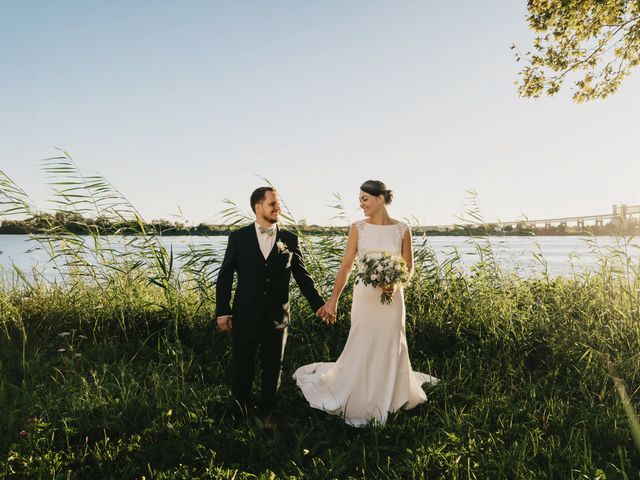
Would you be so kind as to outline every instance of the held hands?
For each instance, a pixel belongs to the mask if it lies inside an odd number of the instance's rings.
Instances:
[[[226,316],[221,316],[217,318],[217,326],[220,331],[226,332],[230,332],[232,328],[232,316],[230,315],[224,315]]]
[[[320,307],[316,313],[317,316],[321,318],[324,322],[328,324],[332,324],[336,322],[336,314],[337,309],[335,303],[330,300],[321,307]]]
[[[335,305],[332,305],[328,302],[321,306],[315,314],[319,317],[327,324],[331,324],[335,323],[336,319],[336,309]],[[232,329],[232,315],[225,315],[217,318],[217,326],[220,331],[225,332],[230,332]]]

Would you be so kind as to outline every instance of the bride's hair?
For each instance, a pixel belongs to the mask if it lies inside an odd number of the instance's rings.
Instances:
[[[360,190],[375,196],[384,195],[385,204],[390,204],[393,199],[393,192],[387,188],[383,182],[376,180],[368,180],[360,186]]]

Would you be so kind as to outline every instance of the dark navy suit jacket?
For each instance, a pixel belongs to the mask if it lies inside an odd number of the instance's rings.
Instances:
[[[230,234],[224,258],[220,268],[216,285],[216,317],[224,315],[233,315],[233,334],[250,335],[264,328],[286,328],[290,317],[289,301],[289,285],[291,274],[315,313],[325,302],[316,289],[312,279],[304,265],[297,235],[277,227],[275,244],[268,257],[264,258],[259,245],[255,225],[253,223]],[[231,302],[234,273],[238,275],[233,303]]]

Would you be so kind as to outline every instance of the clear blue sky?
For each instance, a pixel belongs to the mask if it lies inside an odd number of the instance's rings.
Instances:
[[[640,138],[635,133],[640,101],[640,80],[636,72],[611,99],[580,105],[572,103],[568,89],[553,99],[529,100],[517,98],[515,84],[519,68],[509,47],[514,42],[526,51],[533,36],[526,25],[526,2],[507,0],[488,2],[382,1],[111,1],[107,2],[0,0],[0,166],[44,208],[48,194],[38,160],[55,154],[54,145],[66,149],[83,168],[98,170],[120,189],[147,219],[172,218],[179,206],[190,223],[218,221],[225,196],[245,205],[252,189],[262,183],[255,173],[270,178],[296,216],[316,224],[330,224],[332,192],[342,194],[352,220],[362,217],[357,207],[358,186],[366,179],[382,179],[397,193],[390,212],[397,218],[415,216],[421,224],[453,223],[465,207],[466,190],[477,189],[486,218],[505,220],[608,212],[613,203],[640,204]]]

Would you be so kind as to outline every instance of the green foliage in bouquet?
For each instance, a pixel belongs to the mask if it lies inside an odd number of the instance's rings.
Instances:
[[[365,255],[361,260],[362,268],[356,275],[356,283],[362,282],[365,285],[379,288],[395,285],[400,286],[406,284],[409,279],[409,272],[407,268],[406,263],[402,257],[383,252],[381,256],[369,256]],[[381,303],[390,305],[393,301],[392,296],[384,290],[381,295]]]

